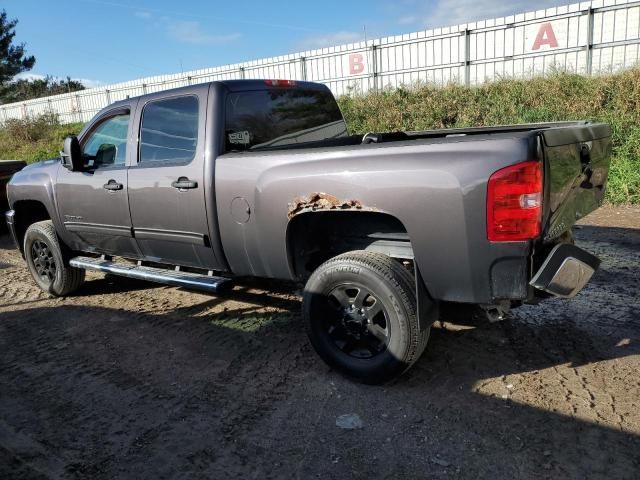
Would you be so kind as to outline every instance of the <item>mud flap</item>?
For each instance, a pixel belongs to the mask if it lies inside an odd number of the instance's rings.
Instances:
[[[417,309],[420,331],[423,331],[427,329],[437,320],[439,313],[438,303],[431,298],[420,273],[417,264],[414,262],[416,290]]]
[[[21,252],[23,258],[24,258],[24,254],[17,236],[15,224],[15,210],[10,210],[5,213],[5,218],[7,227],[9,231],[10,236],[15,247],[15,248]]]

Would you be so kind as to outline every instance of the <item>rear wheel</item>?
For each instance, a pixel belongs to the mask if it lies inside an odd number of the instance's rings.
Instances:
[[[324,263],[310,276],[305,288],[303,306],[305,321],[310,341],[320,356],[331,366],[345,375],[366,383],[383,383],[399,375],[413,365],[423,352],[429,336],[429,328],[420,329],[417,314],[414,280],[411,274],[401,265],[386,255],[363,251],[355,251],[340,255]]]
[[[42,290],[56,296],[65,296],[73,292],[83,283],[86,271],[69,266],[68,261],[70,256],[66,248],[59,240],[54,227],[51,221],[40,221],[29,226],[25,234],[24,251],[28,267],[33,278]]]

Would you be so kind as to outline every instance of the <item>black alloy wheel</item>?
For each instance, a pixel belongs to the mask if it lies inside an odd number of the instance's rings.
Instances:
[[[24,236],[23,249],[25,259],[31,274],[36,283],[43,291],[56,296],[65,296],[78,289],[85,279],[85,271],[68,265],[73,253],[62,241],[58,236],[53,224],[49,219],[31,224],[27,229]]]
[[[57,266],[56,267],[56,262],[52,252],[48,245],[42,241],[36,239],[31,246],[31,258],[34,264],[35,269],[38,275],[44,280],[52,283],[55,279]]]
[[[430,325],[420,325],[418,319],[414,277],[401,263],[383,254],[365,251],[352,251],[337,256],[320,265],[312,274],[306,284],[303,297],[303,311],[307,332],[311,343],[316,351],[328,365],[347,376],[365,383],[374,384],[384,383],[400,375],[416,362],[424,350],[429,336]]]
[[[389,342],[390,331],[388,315],[381,301],[365,286],[349,282],[337,286],[330,291],[326,297],[328,305],[325,327],[328,336],[339,349],[348,355],[355,358],[366,359],[374,357],[385,351]]]

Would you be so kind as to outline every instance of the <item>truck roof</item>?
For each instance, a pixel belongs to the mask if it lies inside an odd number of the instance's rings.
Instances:
[[[133,100],[137,100],[152,96],[156,96],[160,93],[171,95],[189,91],[195,87],[209,84],[217,84],[222,85],[232,92],[256,90],[261,90],[269,88],[299,88],[321,90],[328,90],[327,86],[323,84],[312,82],[292,80],[260,79],[247,79],[245,80],[225,80],[199,83],[181,87],[149,93],[117,101],[110,104],[106,108],[111,108],[126,104]]]

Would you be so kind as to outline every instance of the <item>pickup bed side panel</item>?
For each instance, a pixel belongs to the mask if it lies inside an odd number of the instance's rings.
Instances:
[[[536,140],[526,137],[484,140],[448,140],[427,144],[420,141],[365,145],[340,149],[318,149],[247,153],[221,155],[216,161],[216,186],[220,227],[224,249],[232,271],[237,274],[290,279],[294,277],[287,255],[288,204],[298,197],[324,191],[342,200],[358,200],[364,208],[388,213],[400,219],[409,234],[418,266],[429,291],[434,298],[451,301],[479,303],[490,302],[492,297],[490,274],[492,268],[501,268],[495,262],[513,261],[525,276],[529,242],[494,244],[487,242],[485,212],[487,180],[491,173],[506,166],[535,157]],[[238,203],[245,204],[250,213],[243,219],[231,206]],[[526,278],[511,280],[526,285]],[[514,265],[510,264],[505,270],[512,273]]]

